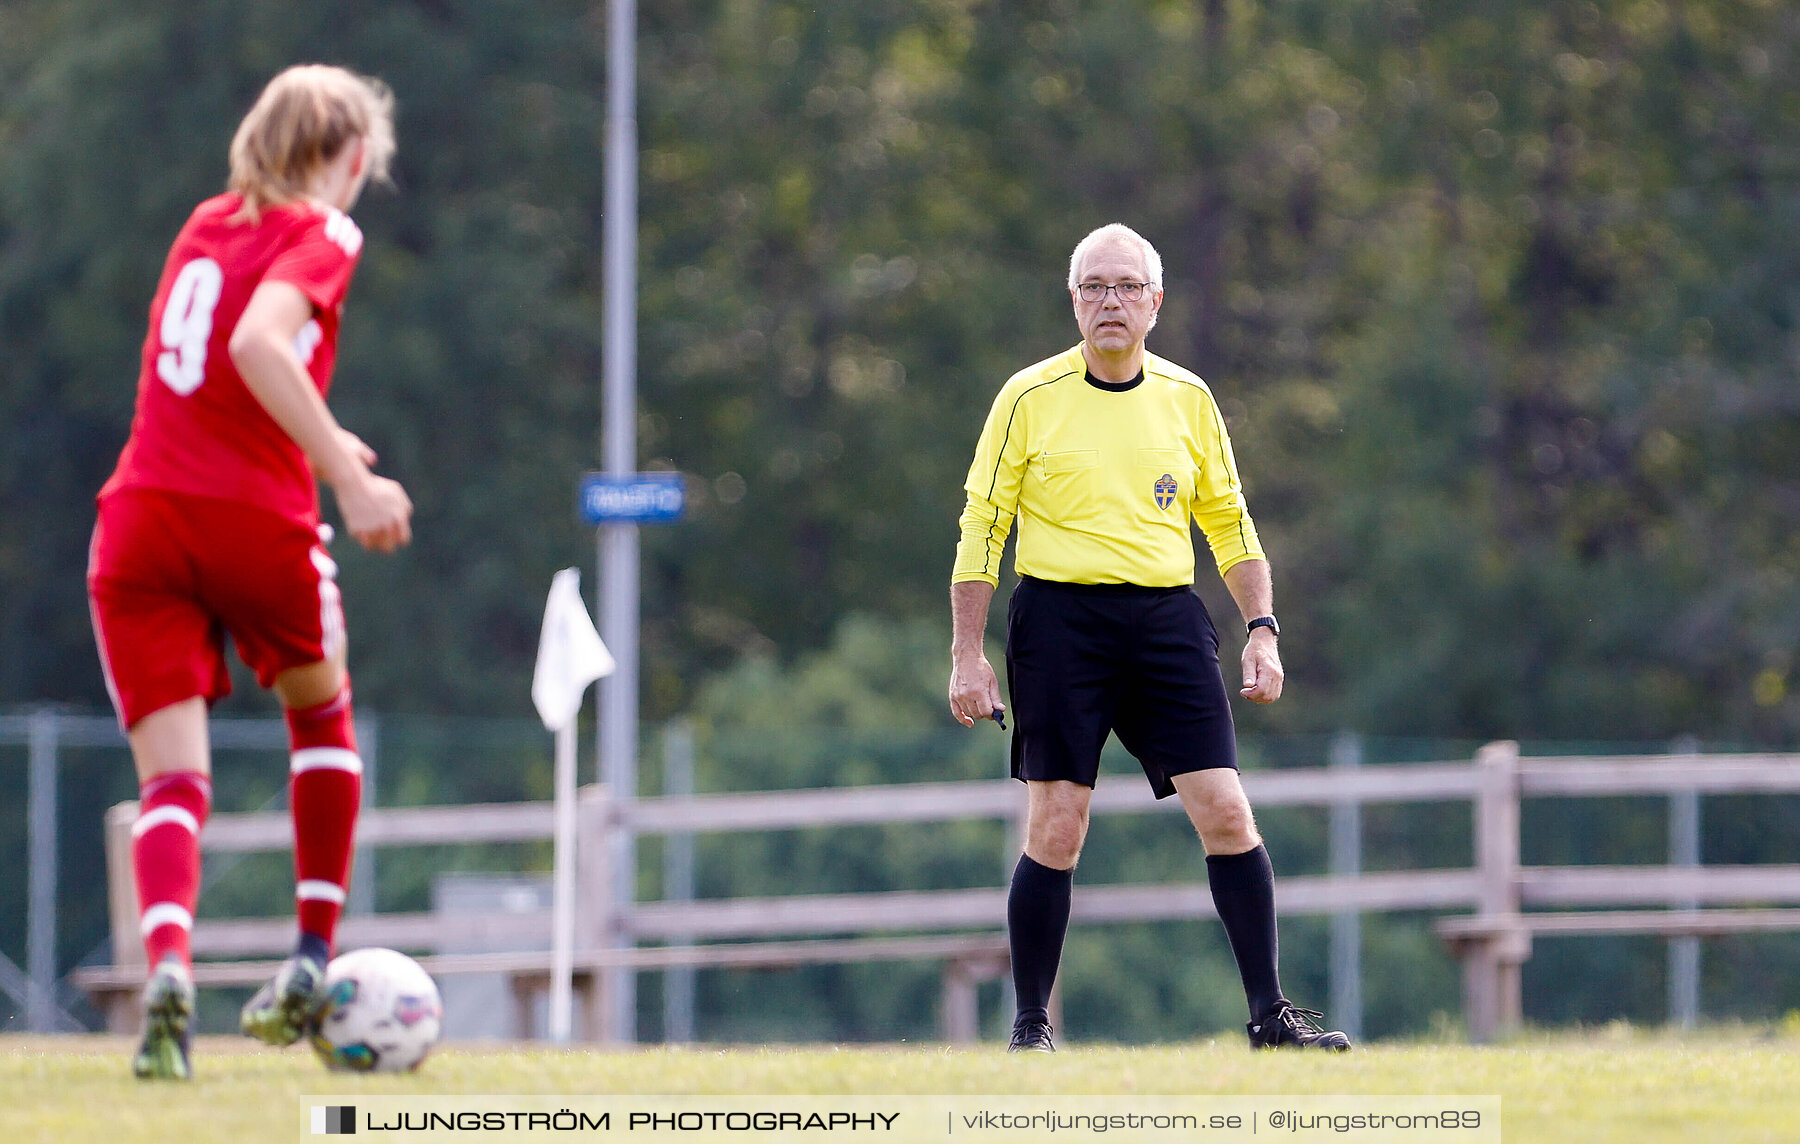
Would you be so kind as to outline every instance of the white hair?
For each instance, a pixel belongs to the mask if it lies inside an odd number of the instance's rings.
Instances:
[[[1068,287],[1072,290],[1078,285],[1081,266],[1086,257],[1098,246],[1111,241],[1123,241],[1138,246],[1144,258],[1148,283],[1156,291],[1163,290],[1163,265],[1159,254],[1149,241],[1126,225],[1114,222],[1092,231],[1077,244],[1071,256],[1068,280]]]

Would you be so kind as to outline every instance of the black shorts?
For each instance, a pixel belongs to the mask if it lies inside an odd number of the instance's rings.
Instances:
[[[1068,780],[1092,787],[1096,782],[1101,751],[1109,731],[1138,759],[1158,799],[1174,794],[1172,776],[1202,769],[1237,767],[1234,728],[1218,655],[1218,636],[1201,599],[1188,587],[1151,588],[1132,585],[1080,585],[1022,577],[1009,602],[1006,657],[1014,729],[1011,744],[1011,774],[1022,781]]]

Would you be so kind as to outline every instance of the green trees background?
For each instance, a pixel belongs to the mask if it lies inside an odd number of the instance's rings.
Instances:
[[[1241,719],[1250,733],[1659,740],[1682,732],[1742,744],[1792,745],[1800,728],[1800,311],[1800,19],[1776,0],[1139,1],[660,0],[640,11],[641,463],[690,474],[690,519],[645,533],[645,719],[698,712],[747,728],[794,720],[786,680],[841,638],[907,651],[906,683],[845,679],[816,719],[860,728],[936,726],[945,588],[964,473],[983,412],[1005,376],[1075,340],[1061,281],[1069,247],[1093,225],[1126,220],[1162,249],[1170,291],[1152,347],[1205,375],[1221,402],[1277,579],[1290,697]],[[334,405],[418,502],[416,545],[390,560],[339,543],[359,697],[371,708],[424,715],[524,715],[543,590],[554,568],[591,561],[591,536],[573,520],[574,474],[598,462],[603,4],[557,0],[265,3],[11,0],[0,11],[0,702],[105,705],[81,585],[92,500],[127,433],[144,315],[166,245],[195,201],[222,186],[229,132],[271,72],[301,59],[339,62],[386,78],[400,103],[397,193],[371,192],[357,213],[370,241],[350,302]],[[808,695],[864,660],[826,653]],[[1200,587],[1217,614],[1231,605],[1209,574]]]
[[[693,475],[692,519],[647,537],[647,716],[682,711],[700,680],[750,651],[793,657],[854,611],[896,620],[939,614],[963,469],[984,407],[1005,375],[1073,340],[1059,281],[1068,247],[1093,224],[1129,220],[1164,250],[1171,292],[1155,347],[1206,375],[1225,406],[1281,587],[1296,700],[1269,713],[1270,726],[1459,734],[1791,738],[1800,709],[1789,687],[1800,624],[1795,299],[1795,20],[1777,3],[1314,3],[842,3],[670,0],[642,11],[642,462]],[[336,404],[419,501],[419,544],[394,562],[344,551],[361,694],[390,710],[520,713],[544,577],[588,550],[570,509],[572,475],[597,459],[601,5],[553,2],[259,5],[17,0],[0,14],[0,699],[102,701],[80,592],[90,502],[128,428],[136,347],[161,254],[192,203],[220,185],[228,133],[266,75],[294,59],[335,60],[387,77],[401,98],[398,194],[371,194],[360,213],[372,241],[352,301]]]

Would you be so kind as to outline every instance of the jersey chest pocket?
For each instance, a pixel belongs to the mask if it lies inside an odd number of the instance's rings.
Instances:
[[[1046,519],[1062,523],[1072,523],[1095,520],[1102,515],[1102,485],[1099,450],[1075,450],[1041,455],[1041,466],[1044,494],[1042,502],[1033,509]]]
[[[1096,449],[1055,453],[1044,453],[1042,459],[1043,471],[1048,476],[1074,473],[1097,468],[1099,464],[1099,453]]]

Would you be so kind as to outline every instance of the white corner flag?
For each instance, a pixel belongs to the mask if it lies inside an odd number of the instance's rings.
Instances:
[[[568,726],[579,712],[586,686],[615,670],[615,662],[597,632],[580,594],[580,570],[571,567],[556,573],[547,600],[531,692],[534,704],[547,729],[554,732]]]
[[[580,594],[578,569],[570,568],[557,572],[548,595],[532,689],[532,699],[547,729],[555,733],[552,976],[549,1021],[550,1038],[561,1045],[570,1039],[572,1024],[572,984],[575,900],[576,794],[575,723],[587,685],[615,670],[615,661],[600,639]]]

